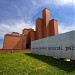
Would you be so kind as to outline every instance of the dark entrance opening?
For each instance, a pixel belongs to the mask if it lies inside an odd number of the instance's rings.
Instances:
[[[27,45],[26,43],[26,48],[30,48],[28,43]]]

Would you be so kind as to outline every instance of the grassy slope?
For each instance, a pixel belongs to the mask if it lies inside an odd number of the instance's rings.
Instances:
[[[0,54],[0,75],[75,75],[75,64],[71,64],[68,62],[63,61],[63,60],[51,58],[51,57],[44,56],[32,54],[30,53],[10,53],[6,54]]]

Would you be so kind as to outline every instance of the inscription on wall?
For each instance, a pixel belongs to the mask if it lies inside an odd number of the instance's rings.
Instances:
[[[71,46],[68,46],[64,48],[62,47],[64,46],[57,47],[59,46],[55,47],[35,47],[31,49],[33,50],[37,50],[35,49],[40,50],[44,50],[42,49],[49,50],[67,50],[65,51],[70,50],[75,50],[75,45]]]
[[[75,30],[70,32],[69,32],[62,34],[61,34],[54,36],[41,39],[34,41],[31,42],[31,52],[35,54],[43,55],[56,57],[61,58],[69,58],[75,60]]]

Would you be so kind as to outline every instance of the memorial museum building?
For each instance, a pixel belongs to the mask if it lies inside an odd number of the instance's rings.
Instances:
[[[52,36],[58,35],[58,21],[54,19],[50,20],[50,13],[49,9],[45,8],[42,12],[42,18],[38,18],[36,21],[36,27],[34,32],[34,29],[26,29],[26,28],[22,30],[22,34],[20,34],[16,32],[12,32],[11,34],[7,34],[4,36],[4,40],[3,49],[22,49],[31,48],[31,41],[32,41],[44,38]]]

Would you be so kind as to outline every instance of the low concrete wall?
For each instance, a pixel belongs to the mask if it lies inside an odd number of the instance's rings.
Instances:
[[[22,50],[18,50],[6,49],[0,49],[0,53],[8,53],[19,52],[31,52],[31,50],[29,49]]]

